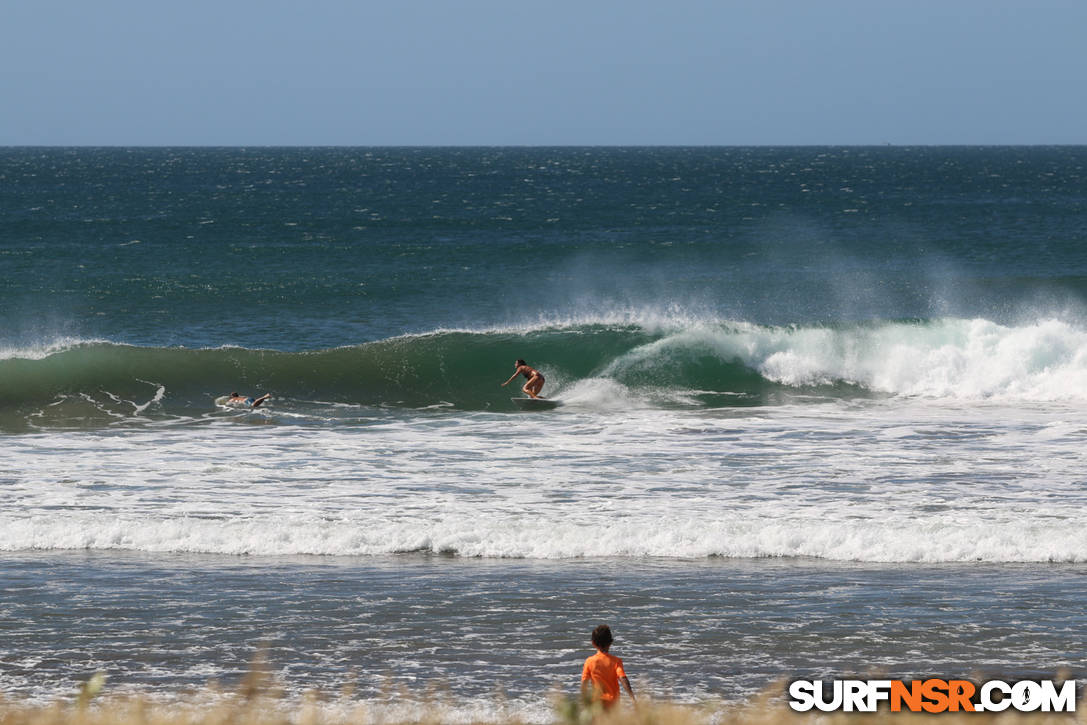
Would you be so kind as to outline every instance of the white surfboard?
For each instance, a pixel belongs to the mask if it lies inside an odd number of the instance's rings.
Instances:
[[[252,405],[244,400],[232,400],[230,396],[218,396],[214,401],[216,405],[229,408],[252,409],[258,408],[271,397],[268,394],[257,399]]]

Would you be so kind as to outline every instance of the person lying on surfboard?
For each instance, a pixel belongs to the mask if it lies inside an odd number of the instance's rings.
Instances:
[[[227,403],[233,405],[243,404],[253,408],[257,408],[270,397],[270,394],[265,394],[257,399],[250,396],[243,396],[236,392],[231,392]]]
[[[526,394],[532,398],[540,398],[539,394],[545,382],[544,376],[532,367],[528,366],[522,358],[515,361],[515,372],[506,382],[502,383],[503,387],[514,380],[519,375],[523,375],[527,380],[522,389]]]

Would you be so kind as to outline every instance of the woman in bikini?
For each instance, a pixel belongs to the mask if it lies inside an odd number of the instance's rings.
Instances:
[[[515,361],[515,372],[507,381],[501,384],[504,386],[511,382],[519,375],[524,375],[527,381],[522,389],[526,394],[533,398],[540,398],[539,394],[545,382],[544,376],[533,368],[527,365],[523,359],[519,359]]]

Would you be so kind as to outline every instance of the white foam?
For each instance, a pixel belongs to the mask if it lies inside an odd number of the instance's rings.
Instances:
[[[1087,524],[1081,516],[1046,523],[1031,519],[1002,521],[961,514],[889,521],[860,517],[850,520],[784,516],[773,519],[743,516],[688,515],[626,516],[617,521],[587,517],[573,520],[525,514],[472,516],[459,513],[451,515],[414,516],[406,520],[364,517],[335,521],[303,516],[273,515],[212,520],[202,518],[120,517],[89,513],[31,517],[0,516],[0,550],[104,550],[270,556],[310,555],[329,556],[367,556],[411,552],[443,553],[469,557],[560,559],[591,557],[727,558],[810,557],[836,561],[937,563],[942,562],[1087,562]]]
[[[590,326],[613,327],[633,327],[652,334],[669,334],[694,326],[718,323],[719,319],[710,312],[679,305],[652,307],[629,305],[604,308],[595,305],[590,309],[562,314],[552,313],[542,314],[534,318],[489,325],[469,326],[445,326],[423,332],[404,334],[391,339],[422,338],[446,334],[523,334],[567,330]]]
[[[362,556],[417,551],[488,557],[815,557],[839,561],[954,562],[1087,561],[1087,495],[1082,486],[1081,450],[1087,439],[1082,406],[951,406],[893,401],[699,412],[627,405],[606,409],[625,392],[606,380],[567,389],[574,403],[553,415],[424,413],[412,419],[396,413],[357,427],[248,426],[225,418],[199,426],[10,436],[0,454],[0,471],[8,471],[0,491],[0,549],[91,549],[277,556],[283,555]]]
[[[843,383],[856,384],[881,393],[937,399],[1020,401],[1087,400],[1087,330],[1054,318],[1017,326],[1007,326],[983,319],[946,319],[927,324],[885,323],[869,326],[787,328],[783,327],[762,327],[745,323],[695,324],[631,351],[611,363],[603,374],[615,376],[632,369],[674,365],[677,360],[693,353],[713,354],[723,361],[737,360],[775,382],[794,387]]]
[[[668,390],[640,389],[634,390],[614,380],[600,377],[596,377],[577,381],[567,387],[559,387],[553,395],[562,401],[565,406],[579,410],[590,410],[599,412],[628,410],[637,408],[642,409],[658,406],[662,404],[691,404],[691,399],[682,393]]]
[[[59,337],[52,339],[22,346],[0,348],[0,360],[10,359],[41,360],[56,354],[82,345],[107,344],[108,340],[90,338],[88,339],[72,337]]]

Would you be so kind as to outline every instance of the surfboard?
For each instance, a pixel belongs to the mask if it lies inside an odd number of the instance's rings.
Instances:
[[[561,402],[556,400],[550,399],[522,397],[512,398],[510,399],[519,409],[528,411],[551,410],[560,406]]]

